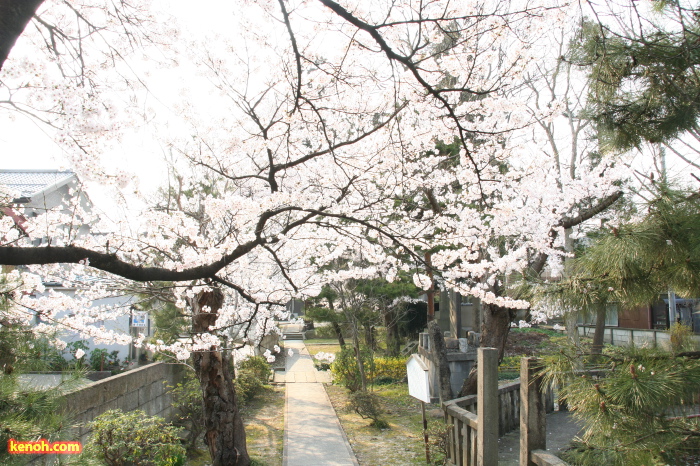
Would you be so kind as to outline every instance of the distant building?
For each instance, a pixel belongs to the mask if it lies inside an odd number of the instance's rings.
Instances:
[[[0,183],[16,195],[13,202],[35,211],[39,211],[54,208],[71,198],[73,194],[69,193],[69,189],[79,189],[79,182],[77,176],[74,172],[57,170],[41,169],[0,169]]]
[[[12,206],[2,206],[2,213],[11,217],[20,228],[26,232],[27,220],[49,212],[66,214],[75,219],[72,225],[65,224],[57,227],[66,231],[71,228],[75,237],[91,233],[91,225],[83,220],[72,206],[77,205],[82,210],[89,213],[92,209],[92,203],[82,188],[82,184],[74,172],[63,170],[37,169],[0,169],[0,184],[13,195]],[[100,322],[94,325],[103,325],[106,329],[128,334],[144,333],[151,337],[154,331],[148,318],[143,321],[143,315],[136,312],[131,305],[136,301],[134,296],[120,295],[99,300],[95,305],[110,305],[128,307],[128,312],[115,320]],[[103,348],[109,351],[118,351],[120,359],[136,359],[140,353],[130,345],[105,345],[87,341],[90,348]],[[73,297],[79,289],[75,286],[54,282],[44,282],[46,287]],[[64,335],[64,341],[75,341],[80,339],[76,333],[72,335]],[[48,243],[47,238],[37,238],[32,241],[37,246]],[[71,309],[65,309],[65,315],[70,315]],[[85,277],[87,281],[95,278]],[[77,196],[78,202],[74,203]]]
[[[628,309],[622,309],[616,304],[610,304],[606,314],[606,327],[614,327],[634,329],[667,330],[674,322],[680,322],[692,328],[695,334],[700,334],[700,299],[684,299],[676,297],[674,293],[661,295],[657,301],[651,304]],[[584,325],[595,325],[595,316],[589,316],[585,319],[581,318],[580,323]]]
[[[15,222],[24,230],[26,225],[26,220],[48,212],[56,212],[71,215],[72,211],[69,206],[76,196],[80,199],[78,205],[84,210],[89,212],[92,208],[92,203],[84,191],[76,174],[71,171],[30,169],[0,169],[0,182],[13,196],[12,203],[15,210],[3,206],[3,213],[14,218]],[[88,225],[80,224],[76,233],[81,236],[91,231]],[[75,218],[77,223],[83,219]],[[36,240],[38,246],[42,240]]]
[[[304,308],[304,301],[294,299],[287,302],[286,307],[286,311],[290,313],[290,318],[296,318],[305,315]]]

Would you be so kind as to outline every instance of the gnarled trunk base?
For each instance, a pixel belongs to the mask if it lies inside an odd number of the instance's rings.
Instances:
[[[208,351],[194,353],[194,367],[199,379],[203,395],[205,438],[214,466],[247,466],[251,463],[247,452],[245,432],[242,419],[240,415],[232,374],[232,365],[229,356],[213,348]],[[193,303],[193,333],[204,333],[209,331],[209,327],[216,322],[217,314],[223,303],[223,293],[217,289],[198,294]]]

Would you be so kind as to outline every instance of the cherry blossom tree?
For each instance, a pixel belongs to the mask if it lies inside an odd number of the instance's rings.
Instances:
[[[154,350],[171,352],[184,361],[192,354],[205,397],[206,439],[215,464],[249,464],[228,361],[230,348],[257,336],[287,299],[318,294],[324,283],[341,278],[318,272],[337,259],[361,250],[363,260],[342,271],[346,278],[380,276],[393,281],[399,272],[424,267],[425,254],[430,252],[432,272],[461,293],[479,297],[484,307],[482,345],[502,348],[513,310],[530,305],[512,293],[507,278],[517,273],[540,273],[549,259],[562,256],[560,244],[564,231],[596,215],[619,198],[616,171],[600,166],[586,184],[573,179],[567,190],[558,185],[556,164],[510,134],[529,125],[533,116],[520,89],[527,73],[547,49],[539,46],[547,27],[565,20],[568,9],[553,2],[412,2],[343,3],[330,0],[241,2],[234,6],[221,4],[222,29],[197,30],[151,5],[138,9],[91,0],[77,4],[45,1],[9,56],[0,76],[7,97],[3,108],[37,115],[55,128],[55,137],[83,178],[111,184],[120,190],[120,206],[133,209],[135,187],[128,176],[99,162],[142,128],[173,158],[174,172],[166,198],[108,228],[84,212],[83,221],[104,234],[80,236],[54,226],[75,221],[51,213],[27,220],[32,226],[0,244],[0,264],[26,266],[40,276],[81,283],[86,290],[79,301],[51,304],[61,296],[37,300],[17,296],[18,304],[41,314],[44,320],[105,340],[129,337],[101,331],[94,323],[119,311],[90,308],[91,300],[117,286],[146,293],[154,282],[172,283],[178,306],[192,313],[192,338],[169,345],[137,339]],[[537,110],[536,122],[555,116],[560,104]],[[414,283],[427,290],[432,284],[427,274],[414,274]],[[44,238],[51,231],[50,246],[33,247],[31,240]],[[60,318],[54,309],[75,308],[74,317]],[[456,151],[435,150],[437,145],[453,143]],[[102,275],[106,280],[83,281],[84,275]],[[10,231],[14,223],[6,216],[2,222]]]
[[[554,181],[564,200],[572,190],[584,190],[593,183],[589,180],[600,176],[599,165],[606,171],[613,160],[619,164],[624,157],[618,155],[602,154],[593,122],[585,114],[587,86],[584,73],[564,57],[570,56],[569,44],[577,42],[576,27],[569,24],[552,31],[552,45],[558,47],[550,60],[537,64],[535,74],[531,76],[526,85],[531,94],[529,101],[534,122],[531,135],[533,141],[542,141],[539,147],[543,154],[551,159],[554,166]],[[568,274],[569,259],[573,257],[575,239],[591,227],[582,222],[577,229],[571,228],[564,230],[562,250],[567,254],[557,263],[553,261],[548,274],[550,279],[557,280]],[[564,316],[567,333],[571,342],[578,345],[577,321],[582,308],[560,304],[555,308],[537,309],[535,320],[545,317],[553,317],[552,313]],[[559,115],[552,120],[539,117],[541,107],[554,104],[562,106]],[[578,204],[571,204],[571,208],[589,208],[600,200],[593,196],[583,196]]]

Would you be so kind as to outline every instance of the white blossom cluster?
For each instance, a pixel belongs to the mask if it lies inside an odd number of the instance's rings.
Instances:
[[[335,353],[318,352],[314,357],[316,360],[330,364],[332,364],[335,360]]]
[[[141,27],[134,36],[122,36],[114,6],[95,0],[83,0],[75,8],[84,8],[102,32],[85,38],[85,67],[62,74],[54,56],[32,54],[43,46],[39,32],[23,35],[2,75],[8,93],[30,75],[32,85],[12,97],[24,105],[61,110],[52,122],[61,128],[57,136],[81,176],[113,186],[120,194],[118,206],[129,209],[110,234],[80,236],[66,226],[77,222],[62,212],[47,212],[30,221],[27,239],[8,232],[2,244],[50,239],[54,246],[71,245],[111,254],[125,263],[183,272],[221,263],[215,274],[222,283],[234,285],[209,332],[182,339],[171,345],[137,338],[135,343],[155,351],[169,351],[184,360],[193,352],[227,348],[258,340],[272,330],[287,301],[318,294],[326,282],[381,276],[392,282],[400,271],[411,271],[415,286],[426,290],[434,286],[421,262],[425,251],[433,250],[431,261],[443,285],[491,304],[518,309],[529,308],[530,302],[508,297],[506,277],[524,272],[535,254],[547,253],[552,271],[561,270],[563,232],[557,229],[562,217],[576,217],[582,205],[615,192],[623,175],[606,160],[580,169],[577,176],[563,178],[561,168],[534,137],[523,143],[523,131],[534,121],[553,121],[565,107],[562,102],[536,109],[519,89],[543,58],[542,38],[552,25],[569,20],[576,8],[553,1],[414,2],[406,1],[339,2],[366,24],[377,24],[381,42],[317,2],[300,0],[220,4],[223,26],[213,20],[209,32],[186,27],[186,18],[173,18],[156,4],[141,2],[125,11]],[[132,203],[149,207],[137,211],[125,199],[139,190],[127,173],[104,166],[102,158],[128,137],[144,134],[171,154],[169,179],[159,195]],[[130,337],[106,331],[99,323],[125,310],[94,307],[95,297],[109,290],[97,282],[80,284],[86,293],[71,299],[52,293],[21,303],[60,324],[105,342],[128,341]],[[212,285],[213,275],[176,283],[175,306],[190,313],[192,299]],[[94,270],[85,262],[71,266],[37,267],[37,274],[73,281]],[[77,27],[61,1],[46,1],[41,14],[69,32]],[[96,219],[73,205],[83,225],[96,225]],[[438,151],[436,146],[458,142],[455,152]],[[351,261],[341,269],[329,267],[341,259]],[[58,317],[56,309],[72,309],[70,316]],[[3,231],[11,231],[11,222],[2,216]],[[279,20],[289,14],[290,30]]]

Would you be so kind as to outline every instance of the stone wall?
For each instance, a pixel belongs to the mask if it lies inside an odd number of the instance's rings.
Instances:
[[[75,431],[69,437],[82,442],[84,448],[88,441],[91,431],[87,425],[96,417],[108,410],[119,409],[125,412],[139,409],[152,416],[157,415],[168,420],[172,414],[172,398],[167,387],[172,386],[183,380],[186,368],[179,364],[154,363],[94,382],[69,392],[65,393],[65,409],[75,427]],[[58,464],[56,455],[34,455],[26,458],[27,464],[34,466],[45,466]]]
[[[446,354],[449,367],[450,367],[450,383],[453,394],[456,395],[461,389],[463,383],[469,374],[477,358],[476,348],[470,347],[467,343],[467,339],[451,339],[453,344]],[[429,379],[432,402],[438,402],[439,386],[438,362],[436,357],[433,353],[430,343],[430,338],[428,333],[419,333],[419,345],[416,352],[421,356],[423,361],[428,367]],[[450,339],[446,339],[446,346],[447,346]]]
[[[648,346],[659,346],[667,349],[670,345],[670,336],[668,332],[663,330],[622,328],[612,327],[606,327],[604,334],[604,342],[618,346],[629,346],[633,341],[636,346],[650,345]],[[592,338],[595,330],[595,326],[587,326],[579,325],[578,330],[580,335],[587,336]],[[697,347],[700,347],[700,335],[692,335],[691,338]]]
[[[76,438],[85,443],[88,439],[90,431],[87,425],[96,417],[108,410],[119,409],[126,412],[138,409],[142,410],[148,415],[155,415],[168,419],[172,415],[171,401],[168,386],[172,386],[183,380],[185,366],[177,364],[154,363],[92,383],[70,392],[65,395],[65,409],[71,416],[72,420],[77,426]]]

